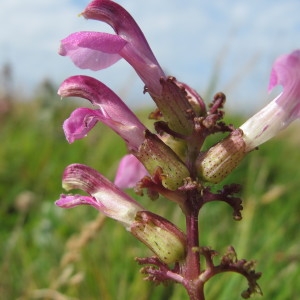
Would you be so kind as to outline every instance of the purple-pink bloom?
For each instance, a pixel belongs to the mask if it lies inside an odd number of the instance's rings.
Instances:
[[[108,35],[107,33],[95,32],[88,33],[86,32],[80,32],[72,34],[61,41],[60,54],[69,56],[75,64],[81,68],[88,68],[94,70],[99,70],[107,67],[114,63],[121,57],[123,58],[132,66],[148,88],[149,92],[155,95],[159,95],[161,91],[160,78],[165,76],[140,28],[130,14],[121,5],[109,0],[93,0],[86,8],[81,15],[88,19],[93,19],[105,22],[111,26],[117,35]]]
[[[139,181],[144,177],[149,174],[142,163],[133,155],[131,154],[126,154],[121,160],[119,164],[118,168],[114,182],[116,186],[123,189],[130,188],[134,187],[138,181]]]
[[[269,87],[270,92],[275,86],[280,85],[283,87],[283,91],[271,102],[260,111],[244,123],[240,128],[243,132],[246,145],[246,151],[250,151],[261,144],[273,137],[281,130],[285,128],[294,120],[300,117],[300,50],[297,50],[289,54],[280,56],[274,63],[271,73]]]
[[[73,195],[61,195],[60,199],[56,201],[56,205],[63,208],[71,208],[80,205],[90,205],[103,213],[109,217],[121,222],[129,231],[132,223],[135,221],[136,213],[144,210],[140,204],[116,187],[116,186],[97,171],[85,165],[79,164],[71,164],[65,170],[63,176],[63,187],[68,191],[74,189],[79,189],[89,194],[89,196],[85,196],[77,194]]]
[[[98,106],[98,109],[80,108],[76,109],[64,123],[63,127],[67,140],[71,143],[75,140],[83,138],[95,125],[99,121],[105,124],[111,128],[125,140],[129,149],[137,151],[138,148],[145,138],[144,135],[145,127],[134,114],[114,92],[101,82],[91,77],[81,75],[77,76],[73,76],[65,80],[61,85],[57,93],[62,97],[80,97],[88,100],[94,105]]]

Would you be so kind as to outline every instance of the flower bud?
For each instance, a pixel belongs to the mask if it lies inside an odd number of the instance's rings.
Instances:
[[[132,234],[151,249],[158,257],[162,261],[168,264],[173,263],[179,261],[183,259],[185,255],[185,250],[186,238],[183,232],[182,232],[173,224],[167,220],[157,215],[147,211],[139,211],[136,215],[135,222],[131,226],[130,230]]]
[[[199,156],[196,162],[197,171],[199,177],[208,182],[215,183],[215,184],[221,182],[228,174],[232,172],[235,168],[241,161],[246,154],[245,151],[245,144],[244,140],[242,136],[243,135],[241,130],[234,130],[229,136],[212,147],[207,151]]]

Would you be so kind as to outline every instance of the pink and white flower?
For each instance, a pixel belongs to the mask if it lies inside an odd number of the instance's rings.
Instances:
[[[280,85],[283,87],[283,91],[271,102],[256,114],[245,122],[240,128],[244,133],[243,138],[246,144],[246,151],[249,151],[275,136],[280,131],[288,126],[291,122],[300,117],[300,50],[297,50],[289,54],[280,56],[275,62],[272,69],[268,91],[271,91],[275,86]]]
[[[68,191],[74,189],[79,189],[89,194],[89,196],[77,194],[74,195],[70,194],[64,195],[66,194],[61,195],[60,199],[56,201],[56,205],[63,208],[71,208],[80,205],[90,205],[109,217],[121,222],[129,231],[131,224],[134,223],[137,212],[145,210],[141,205],[118,188],[111,182],[101,174],[95,170],[85,165],[79,164],[71,164],[65,170],[63,176],[63,188]]]
[[[283,91],[272,101],[261,110],[245,122],[239,129],[234,131],[226,138],[212,147],[207,151],[199,155],[196,163],[199,177],[209,182],[218,183],[224,179],[241,161],[247,153],[273,137],[280,131],[288,126],[291,122],[300,117],[300,50],[296,50],[290,54],[280,56],[275,62],[272,69],[270,78],[269,91],[273,89],[277,84],[283,86]]]

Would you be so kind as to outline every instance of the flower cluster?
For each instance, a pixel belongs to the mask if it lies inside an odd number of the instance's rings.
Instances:
[[[222,122],[225,94],[217,93],[211,104],[207,107],[203,100],[195,90],[171,76],[166,75],[157,61],[141,30],[132,17],[123,7],[110,0],[93,0],[82,13],[83,17],[107,23],[113,28],[115,34],[99,32],[76,32],[61,41],[59,55],[68,56],[80,68],[100,70],[109,66],[124,58],[134,69],[145,85],[145,90],[153,99],[158,108],[150,115],[155,121],[155,132],[151,132],[113,91],[101,82],[91,77],[81,75],[69,77],[61,84],[58,93],[61,97],[78,97],[86,99],[94,105],[96,109],[84,108],[77,108],[64,123],[63,127],[67,140],[71,143],[86,136],[98,121],[108,126],[118,134],[127,144],[128,154],[121,160],[114,184],[95,170],[85,165],[74,164],[67,167],[63,176],[63,186],[66,190],[81,189],[89,195],[62,195],[56,203],[59,207],[68,208],[84,204],[90,205],[124,225],[126,229],[151,249],[157,257],[140,261],[140,263],[156,265],[157,269],[149,268],[144,269],[150,279],[158,281],[171,280],[182,283],[192,299],[203,299],[203,285],[212,274],[217,274],[223,269],[210,263],[209,276],[201,276],[199,255],[203,254],[209,263],[213,252],[199,248],[197,221],[199,211],[206,202],[218,200],[224,201],[233,207],[236,219],[240,218],[241,202],[239,198],[233,196],[240,189],[235,185],[224,187],[223,191],[216,194],[211,192],[209,184],[221,182],[241,161],[249,152],[272,137],[300,115],[300,50],[281,56],[275,62],[272,70],[269,90],[278,84],[283,86],[283,92],[264,108],[237,129]],[[122,189],[133,187],[140,193],[147,188],[149,197],[156,198],[159,194],[179,205],[186,218],[186,234],[166,219],[146,210],[135,200],[127,195]],[[231,266],[224,270],[237,271],[244,275],[252,285],[249,294],[259,291],[256,281],[258,273],[248,271],[230,261]],[[201,149],[206,137],[217,132],[228,133],[228,137],[206,150]],[[176,263],[172,270],[166,266],[172,263]],[[192,293],[195,288],[198,291],[193,298]]]

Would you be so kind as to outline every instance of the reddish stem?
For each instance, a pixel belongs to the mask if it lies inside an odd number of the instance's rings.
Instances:
[[[187,245],[187,250],[186,263],[185,278],[188,280],[192,280],[198,277],[200,273],[200,255],[198,250],[199,248],[199,239],[198,220],[197,216],[191,215],[187,215],[186,217]]]
[[[186,204],[187,208],[185,211],[186,219],[187,250],[187,254],[185,262],[183,268],[184,285],[188,293],[191,300],[204,300],[203,282],[200,281],[199,278],[201,270],[200,262],[199,241],[198,215],[200,206],[198,197],[197,193],[192,192]]]

